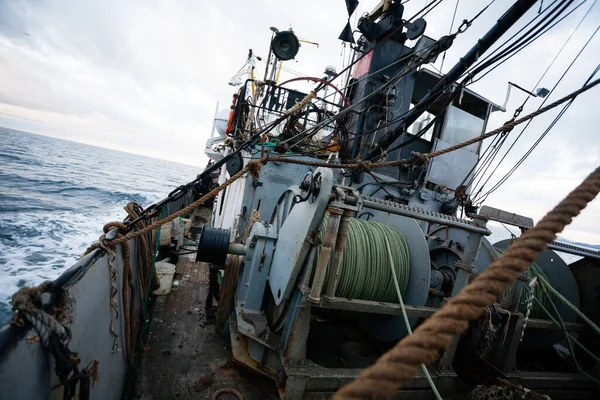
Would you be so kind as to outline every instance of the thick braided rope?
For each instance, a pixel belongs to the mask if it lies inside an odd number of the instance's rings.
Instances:
[[[41,309],[41,302],[40,295],[52,286],[52,282],[45,282],[36,287],[23,287],[12,296],[11,303],[14,312],[12,322],[21,327],[25,325],[25,320],[31,323],[38,334],[44,347],[48,347],[51,333],[55,333],[61,341],[65,342],[70,339],[70,335],[63,325],[57,321],[54,317]]]
[[[447,347],[453,339],[468,327],[468,322],[479,317],[483,308],[493,304],[499,294],[536,260],[539,254],[586,206],[600,191],[600,166],[549,213],[533,228],[527,231],[516,241],[484,272],[443,307],[416,329],[413,335],[405,337],[386,353],[372,366],[364,370],[354,381],[340,389],[334,396],[334,400],[389,398],[393,397],[402,384],[415,376],[421,363],[430,364],[438,358],[441,351]]]
[[[141,235],[136,243],[137,263],[137,281],[140,288],[139,299],[140,297],[140,305],[143,301],[143,290],[147,285],[147,279],[150,274],[151,263],[149,259],[151,255],[147,240],[148,239],[146,235]],[[139,216],[137,209],[142,207],[134,202],[130,202],[125,206],[123,207],[131,220],[136,220]],[[145,221],[141,220],[135,224],[138,230],[146,226]]]

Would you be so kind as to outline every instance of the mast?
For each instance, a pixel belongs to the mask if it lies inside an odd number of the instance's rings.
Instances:
[[[427,108],[446,87],[460,78],[464,72],[478,60],[481,55],[485,52],[518,21],[538,0],[518,0],[504,15],[499,18],[497,22],[454,66],[448,73],[441,78],[438,82],[415,106],[400,122],[395,129],[381,139],[374,149],[369,152],[366,159],[370,160],[378,158],[404,131],[405,127],[409,126],[418,119]]]

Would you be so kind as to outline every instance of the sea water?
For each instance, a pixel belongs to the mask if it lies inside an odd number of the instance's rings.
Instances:
[[[36,285],[44,281],[54,279],[75,262],[90,244],[97,240],[105,223],[117,220],[122,221],[126,214],[122,207],[132,200],[146,206],[163,198],[174,188],[195,178],[201,168],[18,131],[0,127],[0,325],[10,317],[9,298],[16,290],[25,285]]]

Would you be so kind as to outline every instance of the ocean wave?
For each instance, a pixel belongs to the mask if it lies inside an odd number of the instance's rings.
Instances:
[[[130,193],[118,191],[113,191],[96,187],[86,186],[88,187],[76,187],[72,186],[62,188],[43,190],[43,193],[50,194],[59,194],[65,196],[78,196],[82,195],[89,196],[99,196],[112,199],[119,202],[126,200],[140,202],[146,202],[150,197],[149,195],[142,193]]]
[[[0,241],[0,324],[10,316],[8,301],[13,292],[24,285],[37,285],[43,281],[55,279],[65,270],[77,261],[86,248],[102,234],[102,227],[109,221],[122,220],[126,215],[122,207],[132,200],[146,206],[161,199],[175,187],[194,178],[197,173],[195,168],[120,152],[18,132],[0,128]]]
[[[0,159],[2,160],[15,161],[19,162],[24,160],[20,157],[12,154],[0,154]]]

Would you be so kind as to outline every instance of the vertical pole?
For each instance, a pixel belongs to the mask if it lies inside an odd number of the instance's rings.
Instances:
[[[320,251],[317,261],[317,264],[311,290],[308,299],[315,304],[321,301],[321,294],[325,281],[327,273],[327,269],[329,262],[332,249],[334,247],[339,227],[341,216],[343,212],[340,208],[329,207],[330,216],[326,227],[322,245]]]
[[[283,61],[280,60],[279,62],[279,66],[277,72],[275,80],[275,83],[278,84],[281,72]]]
[[[252,80],[251,85],[251,90],[253,101],[255,98],[255,66],[256,64],[254,55],[252,55],[250,61],[250,79]]]
[[[341,265],[343,253],[346,244],[348,233],[349,223],[349,219],[353,214],[353,210],[344,210],[340,223],[337,238],[335,245],[334,254],[324,299],[332,301],[335,297],[335,293],[341,271]]]

